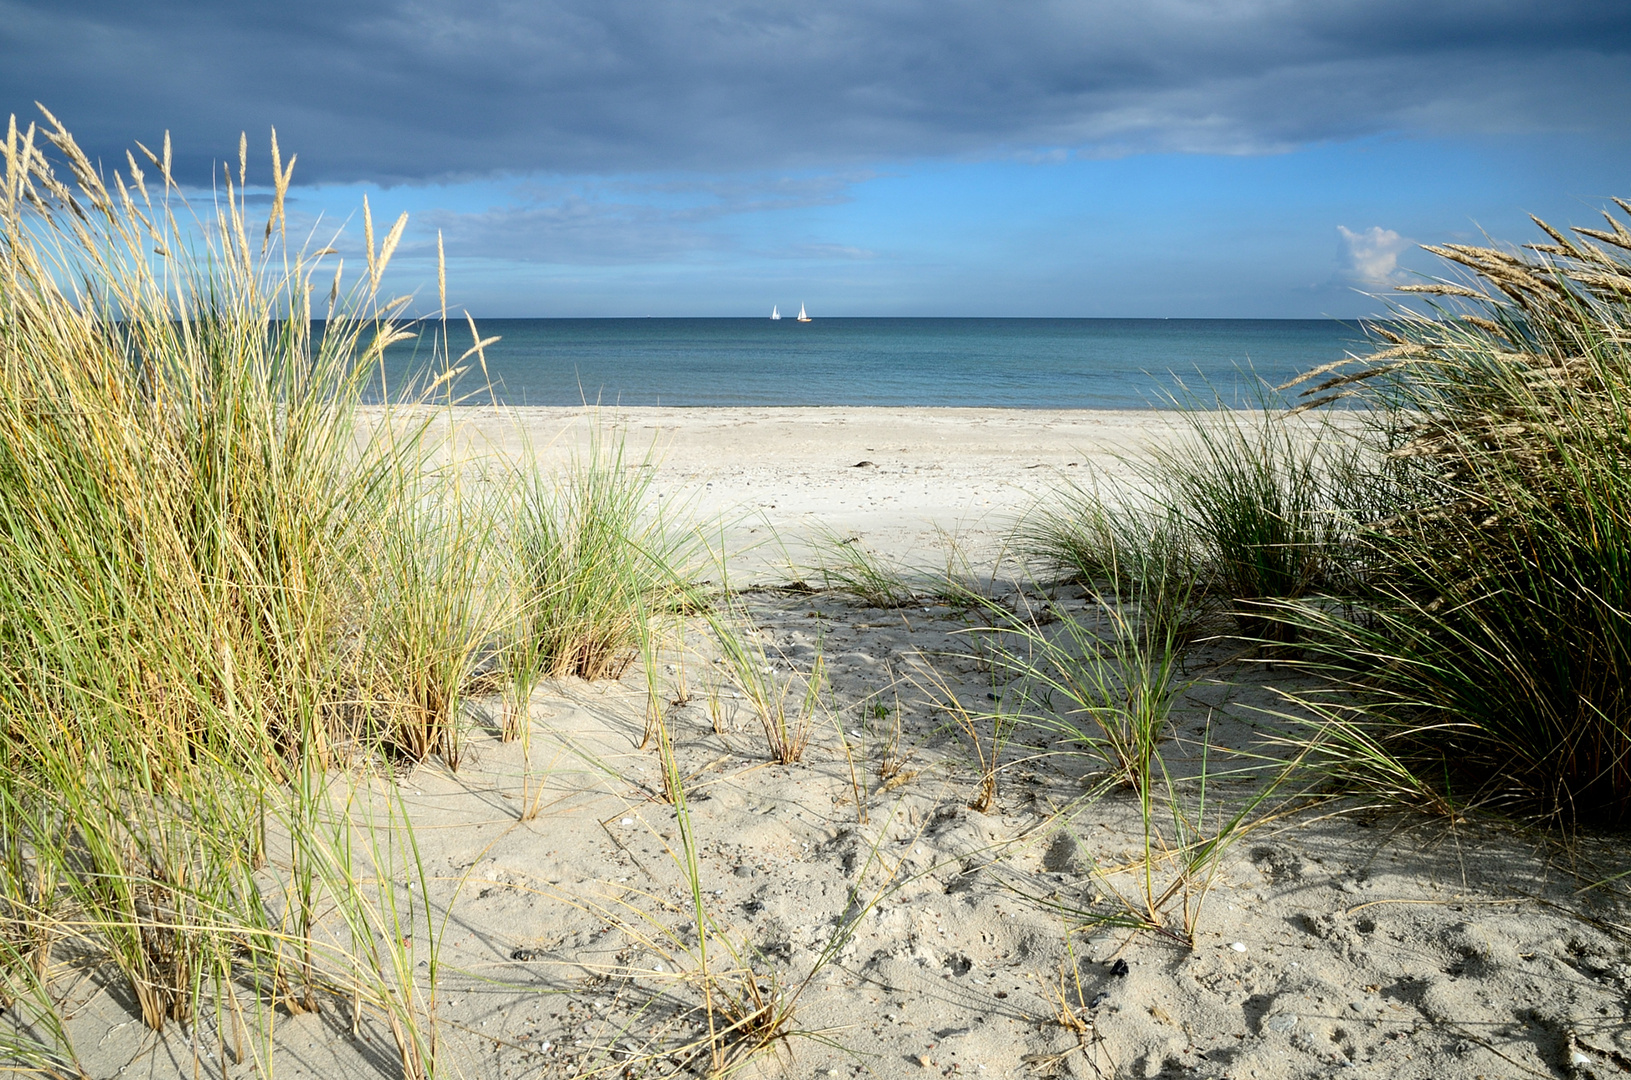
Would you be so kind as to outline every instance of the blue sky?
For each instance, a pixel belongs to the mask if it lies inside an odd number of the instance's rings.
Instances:
[[[43,101],[110,166],[134,138],[152,145],[170,130],[183,174],[201,189],[247,129],[254,163],[271,125],[299,159],[291,217],[327,236],[368,198],[377,218],[412,214],[391,285],[432,298],[436,231],[448,245],[451,299],[479,316],[766,315],[772,303],[825,315],[1352,317],[1378,311],[1377,292],[1435,267],[1419,243],[1534,239],[1529,212],[1559,224],[1590,224],[1610,196],[1631,193],[1631,15],[1623,2],[1174,0],[974,3],[859,2],[816,5],[586,0],[221,4],[190,0],[64,5],[0,0],[0,103],[25,121]]]

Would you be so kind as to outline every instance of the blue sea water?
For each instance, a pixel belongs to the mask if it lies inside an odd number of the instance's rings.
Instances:
[[[1211,401],[1250,405],[1255,388],[1277,385],[1311,368],[1365,348],[1357,326],[1326,320],[825,318],[802,324],[785,317],[777,322],[767,318],[623,319],[504,319],[479,322],[482,335],[502,338],[486,350],[487,369],[500,403],[542,405],[796,406],[801,405],[947,406],[1026,408],[1137,408],[1170,405],[1173,392]],[[425,352],[428,339],[392,348],[389,366],[399,374]],[[467,377],[459,386],[471,404],[492,400]]]

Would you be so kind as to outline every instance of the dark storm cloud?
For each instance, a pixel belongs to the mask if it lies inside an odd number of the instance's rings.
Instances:
[[[83,2],[0,0],[0,107],[26,116],[36,98],[55,110],[93,151],[112,158],[134,137],[149,141],[172,129],[183,161],[194,171],[234,150],[240,129],[260,143],[274,124],[311,180],[449,180],[500,173],[792,168],[924,155],[1032,153],[1057,147],[1101,155],[1158,150],[1252,153],[1379,132],[1624,131],[1631,114],[1631,7],[1622,0],[1379,0],[983,0],[893,0],[735,4],[713,0],[465,0],[450,2],[298,0],[272,5],[170,0]]]

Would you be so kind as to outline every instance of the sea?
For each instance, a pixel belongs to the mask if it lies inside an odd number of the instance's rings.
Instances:
[[[476,365],[456,384],[456,396],[467,404],[678,406],[931,406],[1069,409],[1167,408],[1186,405],[1242,407],[1285,400],[1273,388],[1310,369],[1367,349],[1359,326],[1333,320],[977,318],[821,318],[805,323],[758,318],[488,319],[477,324],[483,336],[500,338],[485,349],[486,382]],[[407,385],[406,374],[430,357],[431,335],[422,332],[417,340],[393,346],[387,358],[392,385]],[[469,345],[463,325],[451,334],[455,353]]]

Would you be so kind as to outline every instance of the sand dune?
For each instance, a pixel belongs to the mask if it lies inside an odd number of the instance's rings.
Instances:
[[[795,592],[822,536],[852,538],[901,567],[944,568],[951,535],[972,567],[991,568],[1026,501],[1163,436],[1150,414],[860,409],[605,409],[597,422],[653,456],[653,491],[698,519],[717,518],[773,669],[806,672],[820,650],[832,687],[802,764],[768,764],[763,732],[700,628],[663,656],[659,684],[688,798],[707,932],[699,937],[681,830],[654,747],[641,748],[648,689],[639,664],[618,684],[551,683],[533,698],[531,753],[496,738],[498,703],[485,704],[460,770],[429,763],[396,782],[433,882],[428,897],[401,896],[447,916],[440,947],[441,1070],[462,1077],[691,1074],[707,1072],[704,958],[715,978],[715,1027],[748,1015],[747,971],[763,1002],[791,1007],[790,1035],[742,1066],[746,1076],[1441,1078],[1631,1075],[1631,952],[1617,895],[1581,888],[1626,867],[1617,845],[1579,841],[1563,847],[1489,822],[1459,824],[1279,793],[1205,872],[1155,905],[1174,878],[1172,818],[1158,816],[1153,877],[1141,874],[1149,837],[1136,799],[1077,748],[1021,726],[1000,750],[995,802],[976,811],[982,746],[955,725],[948,696],[975,710],[1004,699],[1007,682],[968,632],[992,617],[929,597],[899,608],[868,608],[835,592]],[[1221,646],[1193,655],[1164,755],[1174,772],[1240,770],[1265,748],[1287,669],[1241,661]],[[389,1035],[334,1011],[280,1020],[275,1058],[279,1075],[328,1076],[392,1072]],[[196,1056],[187,1036],[143,1037],[120,1001],[92,987],[74,1024],[97,1075],[192,1075]],[[522,410],[520,431],[498,410],[461,410],[466,434],[518,454],[524,444],[560,459],[590,436],[581,410]],[[1006,583],[993,599],[1041,623],[1085,610],[1079,592]],[[1199,820],[1203,834],[1255,791],[1260,772],[1215,777]],[[379,801],[392,780],[352,779]]]

